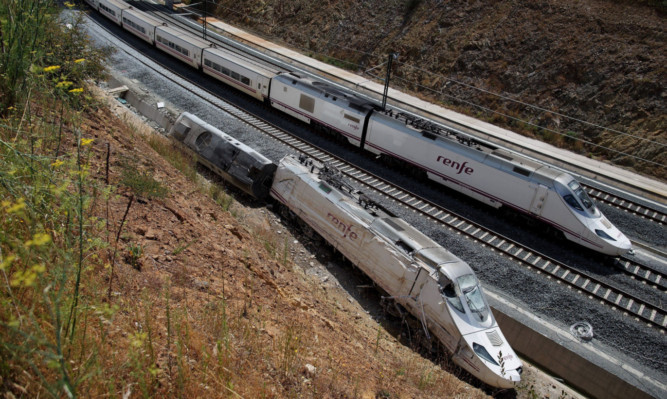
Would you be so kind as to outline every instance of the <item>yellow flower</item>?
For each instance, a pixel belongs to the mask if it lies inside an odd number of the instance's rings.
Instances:
[[[79,93],[83,92],[83,88],[77,88],[69,90],[70,93]]]
[[[81,58],[74,61],[74,62],[78,64],[79,63],[81,63],[85,61],[85,58]]]
[[[51,238],[49,234],[43,233],[36,233],[33,237],[33,239],[25,242],[25,247],[28,248],[32,246],[40,246],[45,244],[51,241]]]
[[[56,167],[58,167],[64,164],[64,161],[60,160],[57,160],[51,164],[51,166]]]
[[[7,208],[6,211],[8,213],[15,213],[25,208],[26,206],[25,201],[23,198],[19,198],[17,202],[17,203],[12,205],[11,203],[7,201],[3,201],[2,206],[3,204],[3,208]]]
[[[94,141],[94,139],[90,138],[92,139],[86,138],[82,138],[81,141],[81,146],[85,146],[88,145]]]
[[[64,5],[69,8],[70,8],[70,9],[74,7],[74,4],[69,2],[65,2]]]
[[[0,271],[2,271],[6,269],[16,257],[14,255],[10,255],[6,257],[5,258],[1,263],[0,261]]]
[[[44,68],[44,72],[50,72],[60,69],[60,66],[51,66]]]
[[[56,84],[56,88],[67,88],[73,85],[73,82],[69,81],[61,81]]]

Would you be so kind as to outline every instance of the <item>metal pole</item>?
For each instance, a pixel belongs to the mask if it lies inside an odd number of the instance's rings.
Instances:
[[[207,24],[206,20],[207,10],[207,0],[203,0],[204,6],[204,13],[203,32],[203,38],[206,39],[206,34]]]
[[[382,105],[382,109],[386,111],[386,104],[389,86],[392,65],[392,61],[398,58],[399,53],[390,53],[388,57],[387,73],[386,76],[383,96]]]

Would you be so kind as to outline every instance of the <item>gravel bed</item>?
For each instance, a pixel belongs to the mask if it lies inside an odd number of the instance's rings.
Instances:
[[[620,363],[629,365],[659,381],[667,381],[667,342],[665,335],[599,303],[526,269],[503,257],[460,236],[415,216],[413,212],[380,199],[384,205],[471,265],[485,286],[510,301],[567,331],[572,323],[585,320],[593,326],[595,337],[587,345],[618,359]],[[374,162],[363,154],[324,138],[316,136],[303,125],[287,119],[277,112],[269,112],[268,119],[277,125],[337,154],[343,154],[347,160],[405,186],[458,213],[513,239],[530,245],[548,255],[573,265],[590,274],[632,292],[646,292],[646,286],[625,276],[610,265],[607,259],[573,244],[537,232],[540,228],[532,228],[523,223],[517,223],[512,216],[499,217],[498,212],[475,201],[444,189],[416,183],[412,177],[402,175]],[[288,151],[241,122],[167,81],[137,62],[120,50],[111,57],[110,66],[116,73],[144,88],[159,101],[164,101],[178,111],[190,112],[258,150],[276,162]],[[652,245],[663,246],[667,243],[667,229],[603,204],[601,209],[606,216],[631,238],[637,238]],[[264,116],[268,111],[258,103],[198,73],[187,66],[181,65],[177,68],[190,78],[215,89],[230,101]],[[173,59],[148,46],[139,44],[137,48],[160,62],[174,63]],[[654,294],[653,300],[664,305],[666,297],[663,292]],[[91,27],[91,36],[107,35],[97,28]]]

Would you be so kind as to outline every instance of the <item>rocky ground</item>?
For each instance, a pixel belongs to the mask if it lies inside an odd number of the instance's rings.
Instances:
[[[664,3],[643,1],[571,0],[512,1],[374,0],[369,1],[333,0],[314,2],[306,0],[219,0],[216,13],[226,22],[236,24],[313,56],[362,73],[385,62],[388,53],[400,53],[391,83],[507,128],[586,154],[665,179],[667,154],[665,150],[667,59],[667,40]],[[384,77],[384,66],[365,75]],[[484,112],[483,108],[495,109],[495,113]]]

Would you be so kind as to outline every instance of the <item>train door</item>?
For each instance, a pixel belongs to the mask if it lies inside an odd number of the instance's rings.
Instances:
[[[535,215],[540,216],[544,208],[544,205],[547,199],[549,192],[549,188],[539,183],[535,189],[535,193],[530,205],[530,212]]]

